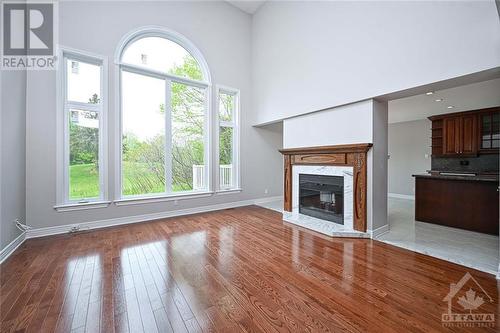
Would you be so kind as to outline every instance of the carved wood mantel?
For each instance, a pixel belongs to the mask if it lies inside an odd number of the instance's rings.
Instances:
[[[369,143],[362,144],[342,145],[283,149],[280,151],[284,156],[284,210],[292,212],[292,166],[301,164],[304,165],[328,165],[349,166],[353,167],[353,195],[354,208],[353,206],[354,218],[353,224],[355,230],[365,232],[367,227],[366,206],[367,178],[367,152],[373,145]]]

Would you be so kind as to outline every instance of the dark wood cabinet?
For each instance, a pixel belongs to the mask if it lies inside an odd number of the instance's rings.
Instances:
[[[443,134],[443,155],[452,155],[460,153],[460,117],[450,117],[443,120],[444,125]]]
[[[499,227],[499,202],[498,181],[488,180],[482,181],[471,179],[458,180],[452,178],[415,175],[415,219],[418,221],[436,224],[496,235],[498,235]]]
[[[479,115],[479,127],[480,139],[479,137],[480,151],[483,153],[488,153],[497,152],[500,147],[500,108],[495,112],[484,112]]]
[[[477,155],[477,115],[462,115],[460,116],[450,117],[444,118],[443,123],[444,123],[443,136],[443,155]]]
[[[478,150],[477,139],[477,115],[465,115],[460,118],[460,141],[459,139],[460,146],[460,154],[464,154],[477,155]]]
[[[486,109],[448,114],[429,117],[432,122],[431,134],[432,142],[432,156],[454,156],[459,157],[474,156],[485,153],[498,153],[500,146],[500,107]]]

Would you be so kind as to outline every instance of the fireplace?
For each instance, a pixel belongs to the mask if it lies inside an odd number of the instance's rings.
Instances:
[[[299,174],[299,213],[313,217],[334,222],[341,225],[344,225],[344,177],[340,176],[309,174]]]
[[[283,217],[285,221],[292,223],[320,232],[331,235],[336,234],[340,231],[347,232],[352,236],[354,218],[353,214],[354,200],[353,185],[354,181],[353,172],[353,167],[349,166],[321,165],[294,165],[292,168],[292,188],[293,203],[291,212],[284,212]]]
[[[291,148],[279,150],[284,156],[284,206],[283,219],[287,222],[332,236],[349,237],[368,237],[367,230],[367,153],[373,144],[360,144]]]

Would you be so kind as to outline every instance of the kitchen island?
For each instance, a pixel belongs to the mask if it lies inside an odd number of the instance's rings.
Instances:
[[[479,175],[475,176],[463,175],[422,174],[413,176],[415,180],[415,220],[425,222],[490,234],[499,235],[499,194],[498,189],[499,181],[498,176],[486,175]]]

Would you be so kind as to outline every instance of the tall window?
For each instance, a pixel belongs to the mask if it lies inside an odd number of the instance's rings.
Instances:
[[[103,83],[104,77],[104,59],[75,52],[69,52],[63,51],[62,56],[60,88],[60,96],[62,100],[62,114],[60,118],[62,122],[62,148],[59,162],[62,166],[62,170],[58,198],[59,204],[71,204],[88,203],[104,200],[107,195],[105,177],[106,168],[104,151],[105,147],[105,127],[106,111],[105,88]]]
[[[239,158],[238,154],[239,150],[239,91],[232,88],[222,87],[218,87],[217,91],[218,99],[217,107],[218,113],[218,161],[219,167],[218,180],[219,190],[239,189]]]
[[[132,37],[125,45],[119,61],[121,88],[121,197],[143,197],[207,191],[209,186],[209,139],[208,122],[209,86],[208,71],[193,54],[194,47],[185,44],[181,37],[162,31],[149,31]]]

